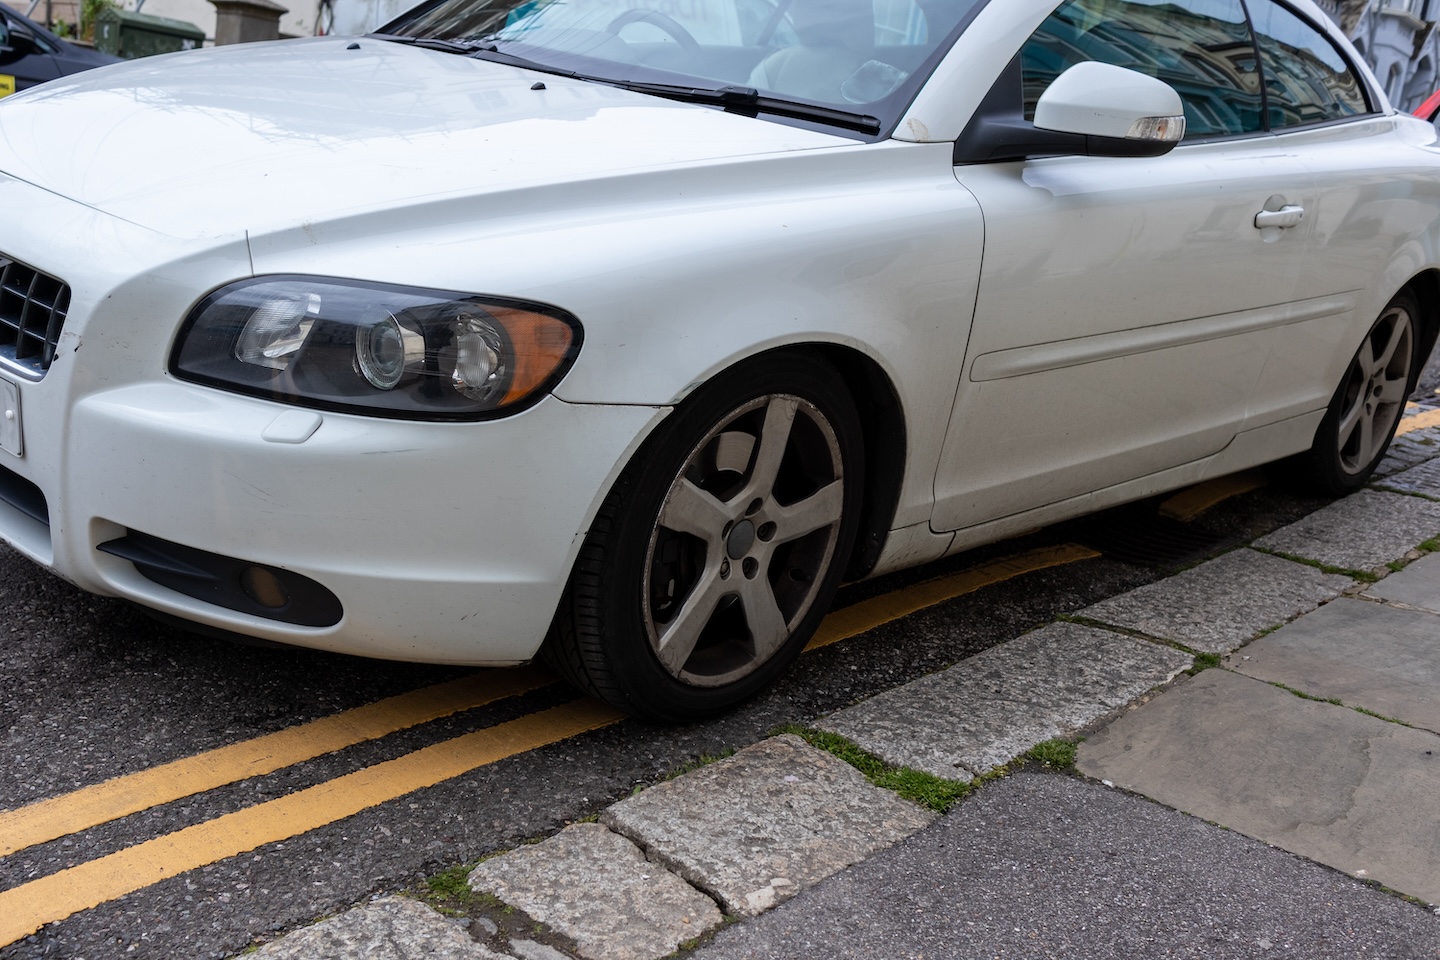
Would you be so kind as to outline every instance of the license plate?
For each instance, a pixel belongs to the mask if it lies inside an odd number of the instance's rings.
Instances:
[[[0,449],[19,457],[23,455],[23,441],[20,400],[20,391],[15,384],[0,378],[0,415]]]
[[[0,98],[16,92],[16,81],[15,76],[0,74]]]

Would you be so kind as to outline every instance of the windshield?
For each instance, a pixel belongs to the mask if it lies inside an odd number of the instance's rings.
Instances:
[[[980,0],[436,0],[413,10],[377,31],[382,35],[470,44],[483,56],[492,51],[535,63],[537,67],[625,85],[666,85],[713,90],[742,88],[756,93],[741,111],[766,115],[766,102],[819,105],[838,117],[840,112],[876,118],[876,130],[893,126],[923,80]],[[826,125],[824,111],[808,114],[792,110],[784,121]]]

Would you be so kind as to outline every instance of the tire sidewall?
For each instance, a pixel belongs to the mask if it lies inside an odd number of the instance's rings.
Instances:
[[[1316,488],[1333,495],[1345,495],[1362,487],[1370,478],[1385,456],[1403,415],[1403,400],[1401,415],[1396,417],[1385,443],[1367,465],[1358,472],[1348,473],[1340,460],[1339,423],[1343,412],[1345,388],[1360,347],[1347,363],[1316,435],[1316,440],[1309,456],[1310,479]],[[1389,301],[1364,336],[1367,341],[1372,336],[1385,314],[1397,307],[1404,311],[1410,330],[1412,353],[1407,382],[1407,397],[1416,380],[1422,360],[1419,355],[1420,333],[1418,301],[1407,291],[1402,291]]]
[[[716,377],[689,396],[641,447],[617,485],[616,522],[606,541],[606,568],[601,572],[597,603],[599,640],[616,682],[635,711],[657,719],[686,721],[717,713],[736,705],[770,684],[793,663],[827,611],[847,562],[858,526],[863,485],[863,441],[854,404],[837,371],[814,356],[786,354],[762,357]],[[845,485],[840,529],[830,563],[807,612],[784,645],[771,659],[737,681],[715,687],[701,687],[680,682],[666,671],[651,648],[642,612],[642,578],[652,532],[671,486],[701,439],[734,409],[758,397],[781,392],[808,400],[826,417],[837,437]]]

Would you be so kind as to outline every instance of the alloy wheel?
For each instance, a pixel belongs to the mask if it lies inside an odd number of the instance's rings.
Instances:
[[[1414,352],[1413,324],[1405,307],[1392,304],[1378,320],[1361,346],[1347,372],[1337,429],[1337,445],[1341,467],[1346,473],[1357,474],[1365,470],[1389,443],[1392,429],[1403,410]]]
[[[669,488],[647,545],[642,588],[643,619],[651,649],[667,674],[687,685],[710,687],[733,683],[768,662],[785,644],[813,604],[834,558],[845,500],[843,461],[834,426],[815,405],[797,395],[771,394],[751,400],[726,414],[693,449]]]

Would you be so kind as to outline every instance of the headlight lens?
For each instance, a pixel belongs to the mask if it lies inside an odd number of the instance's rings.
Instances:
[[[582,329],[573,316],[549,306],[444,291],[321,278],[279,277],[243,281],[225,287],[205,298],[183,325],[172,359],[172,371],[182,379],[300,405],[390,417],[435,420],[481,419],[511,413],[536,401],[563,376],[579,350]]]

